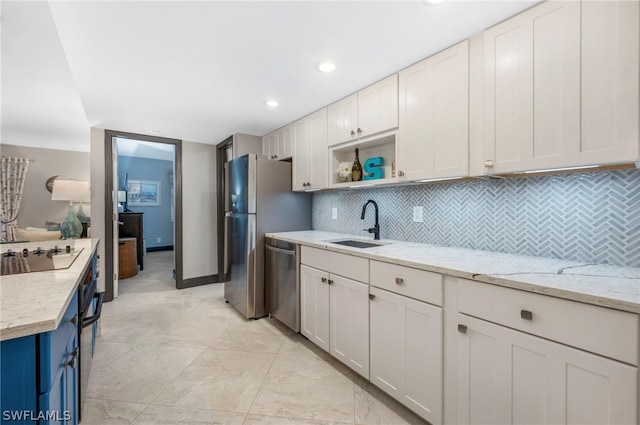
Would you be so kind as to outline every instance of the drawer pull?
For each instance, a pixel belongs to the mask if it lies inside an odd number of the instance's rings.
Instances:
[[[321,278],[321,282],[326,283],[327,282],[327,278],[323,278],[325,277]]]
[[[328,283],[329,285],[333,285],[334,281],[330,279],[329,278]]]
[[[369,294],[369,298],[370,300],[374,300],[375,298],[375,294]]]
[[[404,281],[404,279],[399,277],[396,277],[395,279],[395,283],[398,284],[402,284]]]
[[[525,310],[521,310],[520,315],[522,319],[527,320],[532,320],[533,318],[533,314],[531,311]]]
[[[68,319],[68,322],[75,326],[77,326],[79,322],[78,317],[78,315],[77,314],[72,317],[73,318]]]
[[[467,325],[460,324],[459,323],[457,327],[458,331],[459,332],[465,334],[467,333]]]

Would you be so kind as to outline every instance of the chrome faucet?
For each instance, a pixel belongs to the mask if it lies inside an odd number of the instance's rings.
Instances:
[[[372,200],[369,200],[364,204],[361,215],[361,219],[364,220],[367,207],[369,204],[373,204],[375,211],[375,222],[374,227],[367,229],[362,229],[374,234],[374,240],[379,240],[380,238],[379,214],[378,206],[376,202]]]

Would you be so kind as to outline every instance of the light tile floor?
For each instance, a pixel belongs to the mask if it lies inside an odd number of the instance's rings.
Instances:
[[[146,255],[144,270],[135,277],[120,281],[120,296],[103,307],[100,335],[97,340],[82,425],[122,424],[177,424],[312,425],[340,423],[370,425],[414,424],[425,425],[424,421],[318,348],[274,319],[245,320],[224,301],[222,283],[176,291],[171,275],[173,252],[157,252]]]

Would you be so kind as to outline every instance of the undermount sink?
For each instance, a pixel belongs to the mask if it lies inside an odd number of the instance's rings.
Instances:
[[[372,242],[363,240],[353,239],[348,239],[346,240],[326,241],[328,242],[341,245],[359,248],[368,248],[380,246],[387,245],[387,243],[376,242]]]

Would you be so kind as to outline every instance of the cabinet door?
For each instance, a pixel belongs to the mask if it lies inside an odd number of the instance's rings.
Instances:
[[[357,117],[357,124],[356,135],[359,137],[365,137],[386,130],[398,127],[398,74],[393,75],[358,92]]]
[[[329,325],[329,285],[328,283],[329,273],[306,266],[300,265],[301,285],[301,333],[314,343],[323,349],[328,352],[330,348],[329,333],[330,328]]]
[[[639,40],[639,1],[584,1],[582,5],[582,95],[581,145],[578,153],[581,164],[599,164],[607,162],[636,161],[639,156],[638,126]]]
[[[309,188],[314,189],[323,189],[328,187],[329,181],[329,168],[328,164],[329,154],[327,140],[327,107],[309,116],[310,136],[310,155],[308,164]]]
[[[569,151],[580,142],[580,2],[553,2],[543,4],[485,31],[484,40],[485,73],[484,80],[484,145],[485,161],[492,161],[493,165],[485,169],[489,173],[497,173],[558,167],[571,165],[573,159]]]
[[[469,55],[468,40],[417,64],[399,73],[400,104],[399,153],[398,169],[404,172],[403,180],[464,176],[468,175],[469,153]]]
[[[307,189],[306,183],[309,182],[309,173],[311,158],[310,152],[311,148],[310,127],[309,117],[299,120],[292,124],[293,153],[292,176],[292,189],[295,191],[303,191]]]
[[[276,159],[281,160],[291,158],[293,150],[292,145],[292,138],[291,125],[287,125],[276,132]]]
[[[370,381],[398,400],[425,419],[434,424],[442,423],[443,398],[442,317],[442,308],[437,307],[370,286],[370,292],[374,297],[370,303]]]
[[[39,410],[45,414],[50,414],[54,416],[40,421],[39,424],[78,423],[79,384],[78,365],[78,345],[77,334],[72,334],[67,342],[65,352],[62,357],[58,357],[59,362],[58,367],[54,374],[53,384],[49,390],[39,396]]]
[[[335,357],[367,379],[369,378],[369,285],[335,275],[330,275],[330,353]]]
[[[36,376],[37,365],[36,360],[36,336],[31,335],[0,342],[1,381],[0,402],[3,412],[7,411],[19,413],[25,411],[36,412],[38,394]],[[9,422],[13,424],[30,424],[34,423],[26,418],[21,418],[25,420],[16,420]]]
[[[262,154],[265,155],[269,159],[276,159],[277,144],[276,133],[270,133],[272,134],[265,135],[262,139]]]
[[[458,323],[464,327],[459,327],[457,346],[458,412],[457,423],[462,424],[615,424],[626,424],[637,423],[638,369],[634,367],[464,315],[458,314]]]
[[[357,107],[358,97],[356,93],[348,97],[328,106],[328,145],[331,146],[357,138],[356,129],[357,131]]]

